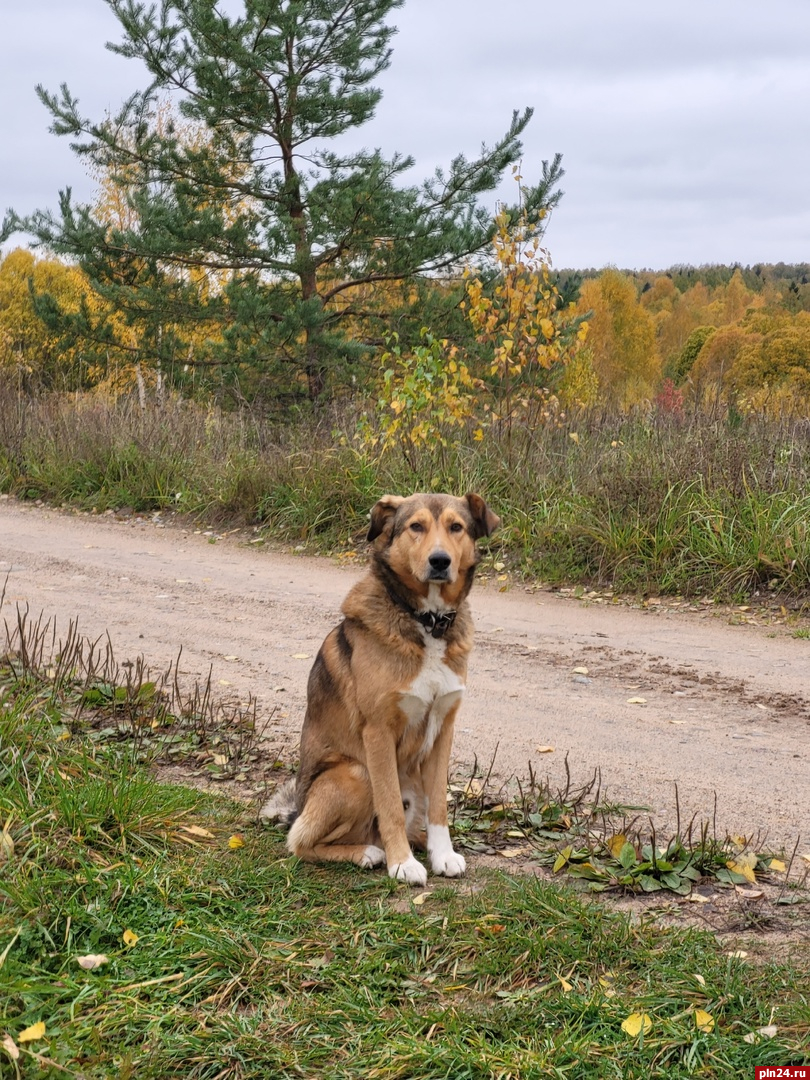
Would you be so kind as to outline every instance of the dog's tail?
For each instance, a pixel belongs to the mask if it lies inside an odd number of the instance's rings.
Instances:
[[[259,819],[274,821],[288,828],[292,825],[298,815],[298,811],[295,797],[296,779],[293,777],[278,787],[271,797],[264,805],[259,812]]]

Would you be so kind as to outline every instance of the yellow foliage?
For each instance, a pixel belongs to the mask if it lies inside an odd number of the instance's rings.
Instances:
[[[593,369],[597,377],[600,396],[606,403],[621,408],[628,408],[652,397],[661,376],[661,364],[656,344],[655,324],[652,316],[639,301],[634,283],[627,277],[615,270],[606,270],[597,278],[586,281],[582,288],[577,308],[580,313],[592,312],[589,324],[589,347]]]
[[[579,351],[569,362],[557,388],[557,395],[562,406],[567,409],[592,407],[597,403],[599,395],[599,379],[594,369],[592,352],[587,347]]]
[[[28,250],[14,249],[0,263],[0,367],[14,367],[26,374],[35,374],[58,388],[62,378],[78,364],[81,355],[77,347],[65,347],[54,332],[48,329],[36,313],[31,293],[31,285],[36,293],[47,293],[54,297],[65,311],[76,313],[89,293],[88,283],[79,270],[54,259],[38,259]]]
[[[529,424],[545,420],[555,412],[556,399],[551,398],[542,373],[565,365],[575,356],[585,339],[587,326],[584,322],[572,333],[572,312],[560,311],[559,292],[551,280],[549,259],[532,224],[524,214],[514,223],[504,210],[496,216],[493,249],[497,275],[494,288],[487,290],[480,276],[467,269],[465,309],[478,342],[490,357],[486,377],[493,394],[493,408],[496,416],[508,424],[520,413]]]

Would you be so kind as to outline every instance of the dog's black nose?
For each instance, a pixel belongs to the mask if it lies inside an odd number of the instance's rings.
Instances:
[[[437,551],[430,555],[428,561],[432,570],[437,572],[444,573],[449,567],[451,563],[451,557],[442,551]]]

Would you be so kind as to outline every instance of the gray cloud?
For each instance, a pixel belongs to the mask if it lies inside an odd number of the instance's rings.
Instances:
[[[537,110],[525,137],[524,174],[529,180],[558,149],[564,154],[566,196],[550,224],[546,238],[556,266],[664,266],[674,262],[806,260],[810,257],[810,196],[805,179],[810,171],[810,5],[804,0],[684,0],[666,7],[650,0],[572,0],[567,4],[521,0],[410,0],[396,15],[393,64],[380,81],[385,94],[376,119],[355,137],[360,142],[415,155],[414,179],[427,174],[460,151],[471,154],[504,132],[513,109],[531,105]],[[91,116],[114,107],[144,80],[137,66],[105,51],[104,41],[118,37],[117,24],[101,0],[35,0],[1,18],[4,40],[16,43],[0,69],[0,208],[12,205],[21,212],[55,203],[56,190],[70,183],[82,198],[90,196],[91,183],[63,140],[47,134],[48,117],[32,91],[39,80],[52,90],[65,80]],[[500,195],[511,199],[510,183]]]

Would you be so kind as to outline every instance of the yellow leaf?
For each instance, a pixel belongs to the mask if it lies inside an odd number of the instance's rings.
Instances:
[[[42,1020],[26,1028],[18,1034],[17,1039],[19,1043],[38,1040],[44,1037],[46,1030],[46,1025]]]
[[[545,337],[550,341],[554,336],[554,326],[550,319],[544,318],[540,320],[540,327]]]
[[[557,974],[558,981],[559,981],[564,993],[568,993],[573,990],[573,986],[568,980],[561,976]]]
[[[752,883],[756,882],[754,871],[748,860],[739,856],[734,859],[728,860],[726,864],[727,868],[733,872],[741,875],[748,881]]]
[[[568,861],[572,852],[571,846],[567,846],[561,850],[557,857],[553,866],[553,872],[555,873],[559,871]]]
[[[474,441],[483,441],[484,437],[483,430],[479,427],[474,433],[473,437]]]
[[[695,1022],[697,1029],[708,1034],[714,1030],[715,1022],[711,1014],[701,1009],[696,1009],[694,1014],[695,1018]]]
[[[429,892],[423,892],[413,897],[412,902],[415,905],[420,906],[424,904],[432,895],[432,893],[428,891]]]
[[[626,1033],[632,1037],[636,1037],[643,1031],[646,1035],[651,1029],[652,1025],[652,1021],[648,1014],[631,1013],[621,1024],[621,1029]]]
[[[311,654],[303,653],[295,653],[297,654],[292,654],[292,658],[297,659],[307,659],[311,658]]]
[[[231,850],[235,850],[243,847],[245,843],[242,837],[237,834],[235,834],[230,837],[229,836],[228,845]]]
[[[626,700],[628,704],[643,705],[647,703],[647,699],[640,697],[634,697]]]
[[[575,432],[571,432],[569,435],[570,440],[577,444],[579,443],[579,435]]]
[[[779,873],[784,873],[786,870],[786,864],[782,860],[776,859],[771,859],[768,865],[768,869]]]
[[[618,859],[619,856],[623,848],[627,842],[627,838],[625,834],[615,834],[608,842],[608,848],[612,857]]]
[[[130,930],[126,929],[123,934],[123,942],[128,948],[134,946],[140,937]]]
[[[554,752],[555,748],[554,746],[547,745],[543,745],[536,748],[536,752],[541,754],[550,753]]]

